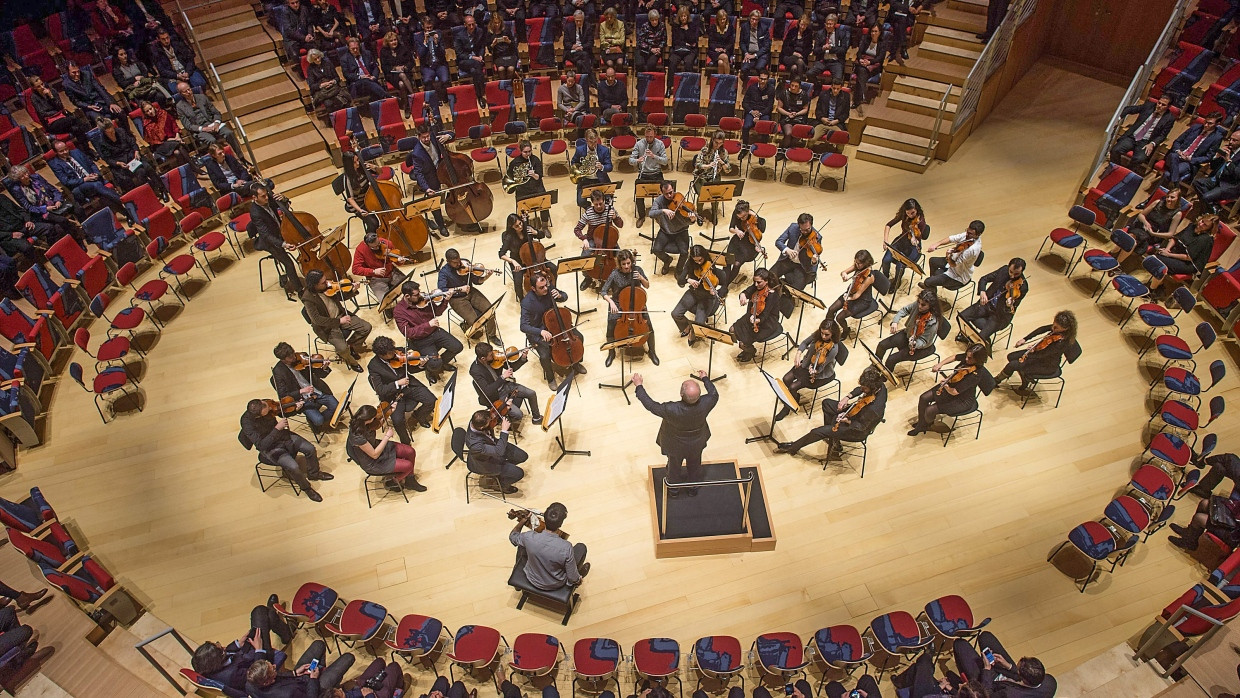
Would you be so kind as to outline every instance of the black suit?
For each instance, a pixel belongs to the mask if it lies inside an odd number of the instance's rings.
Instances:
[[[841,423],[837,425],[837,419],[841,413],[838,404],[827,399],[821,403],[824,425],[814,429],[791,444],[791,452],[795,453],[809,444],[824,440],[829,441],[831,453],[837,451],[841,441],[854,442],[863,442],[884,417],[887,398],[887,390],[884,384],[875,394],[875,399],[849,418],[848,424]],[[848,398],[859,398],[864,394],[860,386],[848,394]]]
[[[251,179],[251,175],[239,159],[232,155],[225,153],[225,164],[235,179],[234,184],[229,183],[224,167],[213,158],[207,158],[205,169],[212,184],[221,195],[235,190],[239,191],[247,186]]]
[[[1015,312],[1028,293],[1028,280],[1022,276],[1019,286],[1019,296],[1011,300],[1011,309],[1007,300],[1003,298],[1006,285],[1011,279],[1008,270],[1009,266],[1005,265],[979,278],[976,285],[979,293],[986,293],[988,302],[984,305],[979,301],[960,312],[960,318],[967,321],[983,339],[990,341],[994,333],[1010,325]]]
[[[1186,160],[1179,155],[1191,147],[1201,135],[1204,129],[1204,124],[1194,124],[1174,141],[1166,158],[1163,179],[1163,185],[1190,181],[1200,166],[1211,161],[1225,136],[1225,129],[1217,126],[1202,138]]]
[[[408,376],[408,384],[402,388],[396,385],[397,381],[406,377],[404,369],[399,370],[391,368],[386,361],[375,355],[368,364],[368,380],[380,400],[393,403],[394,410],[391,422],[402,443],[410,445],[412,441],[406,422],[409,415],[419,422],[429,422],[432,416],[436,399],[433,393],[411,373]]]
[[[1157,102],[1147,102],[1143,104],[1130,106],[1122,111],[1122,117],[1136,114],[1136,119],[1120,137],[1110,151],[1111,162],[1118,164],[1122,156],[1132,150],[1132,155],[1129,162],[1131,168],[1138,167],[1146,162],[1150,156],[1145,151],[1146,145],[1153,145],[1155,149],[1166,139],[1174,122],[1174,115],[1168,110],[1158,117],[1154,117],[1151,127],[1144,128],[1148,120],[1153,117]]]
[[[457,66],[461,77],[470,77],[473,81],[478,98],[482,100],[485,79],[484,75],[485,57],[490,43],[487,31],[483,27],[475,26],[474,32],[470,33],[462,29],[455,37],[454,44]],[[478,59],[470,58],[477,55]]]
[[[523,417],[519,407],[523,400],[535,420],[542,421],[535,391],[518,383],[515,379],[509,380],[502,377],[503,368],[495,369],[489,365],[476,361],[470,365],[469,374],[472,382],[480,393],[480,397],[489,405],[494,401],[512,399],[514,414],[510,412],[510,419],[515,422]],[[528,362],[528,357],[524,356],[507,364],[506,368],[516,371]]]
[[[249,212],[251,218],[247,231],[256,250],[267,252],[282,269],[282,274],[287,280],[286,290],[299,294],[304,287],[297,270],[297,265],[283,246],[284,241],[280,231],[281,225],[279,215],[272,205],[262,206],[255,201],[250,204]]]
[[[327,665],[326,658],[326,646],[324,640],[315,640],[296,663],[293,668],[308,664],[314,659],[319,659],[320,673],[317,679],[309,676],[295,676],[290,673],[279,674],[273,683],[265,687],[260,687],[250,682],[245,683],[245,689],[250,698],[319,698],[323,690],[335,688],[341,683],[345,674],[355,661],[354,655],[346,652]]]
[[[379,67],[376,61],[364,47],[359,47],[359,56],[354,56],[351,52],[346,52],[341,59],[341,69],[345,78],[350,93],[354,99],[365,98],[369,101],[378,101],[386,98],[388,94],[384,88],[377,82],[377,78],[381,75]]]
[[[1240,196],[1240,148],[1229,154],[1220,146],[1211,162],[1211,176],[1199,178],[1193,182],[1193,186],[1203,201],[1209,203],[1214,203],[1224,200],[1231,200]]]
[[[224,693],[231,698],[245,698],[246,675],[249,668],[256,660],[263,659],[270,661],[278,667],[285,659],[283,652],[273,651],[269,635],[273,629],[284,642],[292,638],[292,630],[284,620],[268,605],[261,605],[252,608],[250,628],[246,635],[247,639],[258,632],[260,648],[256,649],[247,642],[240,644],[235,640],[224,648],[225,662],[222,668],[204,675],[224,685]]]
[[[985,669],[982,658],[974,647],[966,640],[958,639],[954,641],[953,647],[956,663],[962,675],[972,684],[979,684],[989,691],[991,698],[1050,698],[1056,694],[1057,683],[1054,677],[1047,673],[1039,685],[1032,687],[1022,684],[1015,671],[1016,660],[989,631],[983,631],[979,636],[977,642],[978,646],[991,649],[994,653],[1000,655],[1014,665],[1012,669],[1005,669],[995,664],[991,669]]]
[[[636,388],[636,396],[647,410],[662,419],[656,442],[667,459],[667,479],[671,482],[700,481],[702,453],[711,435],[707,418],[718,402],[718,392],[710,379],[703,380],[705,392],[696,403],[688,404],[682,400],[660,403],[654,401],[647,393],[643,385]]]
[[[571,62],[579,73],[592,73],[593,61],[593,50],[595,33],[593,28],[587,20],[579,29],[574,21],[568,24],[563,36],[564,58],[565,62]],[[578,42],[582,47],[579,51],[573,48]]]

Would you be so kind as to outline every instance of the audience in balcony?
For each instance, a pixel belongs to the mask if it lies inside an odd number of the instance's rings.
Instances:
[[[324,52],[318,49],[311,49],[307,54],[307,81],[313,106],[323,108],[327,114],[346,108],[351,104],[350,94],[341,81],[336,69]]]
[[[381,100],[387,97],[387,92],[376,80],[381,74],[377,63],[371,54],[356,37],[349,37],[346,41],[347,50],[341,59],[341,68],[351,96],[356,100],[363,100],[367,102]]]
[[[154,102],[167,102],[171,100],[171,93],[153,77],[154,73],[143,62],[134,59],[129,49],[122,45],[118,45],[113,52],[113,57],[111,73],[114,81],[131,102],[149,101]]]
[[[652,72],[663,69],[667,45],[667,33],[660,14],[658,10],[652,9],[646,14],[646,21],[640,22],[637,31],[636,43],[635,64],[637,72]]]
[[[395,31],[389,31],[384,37],[383,45],[379,54],[379,64],[386,82],[396,87],[402,112],[408,114],[410,97],[416,90],[414,86],[414,70],[416,66],[416,60],[411,44],[407,42]]]
[[[691,18],[688,5],[681,5],[671,26],[671,40],[667,63],[668,74],[673,74],[684,72],[694,72],[697,68],[697,60],[699,49],[699,41],[702,32],[696,18]]]
[[[316,45],[315,33],[312,12],[308,6],[302,4],[302,0],[286,0],[286,7],[281,18],[282,28],[282,33],[285,55],[296,70],[300,71],[300,56]]]
[[[774,111],[776,90],[768,70],[764,68],[758,72],[757,80],[753,84],[746,87],[742,101],[743,122],[742,131],[742,141],[745,145],[750,143],[750,132],[756,122],[760,120],[771,120]],[[742,150],[740,154],[744,155],[748,151]]]
[[[72,205],[65,201],[60,191],[52,185],[40,174],[31,172],[26,166],[18,165],[12,168],[8,176],[11,181],[10,192],[18,205],[22,206],[34,221],[40,221],[54,227],[53,238],[58,239],[67,234],[84,243],[85,239],[79,224],[73,217],[74,213]]]
[[[608,7],[604,12],[604,19],[599,28],[599,35],[602,66],[621,67],[626,65],[626,28],[624,22],[619,19],[615,7]]]
[[[507,80],[518,79],[519,56],[517,39],[508,33],[499,14],[493,14],[487,29],[487,34],[490,42],[487,50],[491,56],[496,79]]]
[[[446,89],[450,79],[448,66],[443,44],[439,30],[435,28],[433,20],[428,16],[423,18],[423,39],[415,45],[423,83],[426,88],[436,91],[439,95],[442,101],[447,101]]]
[[[1224,115],[1215,111],[1205,115],[1203,122],[1189,127],[1174,141],[1165,159],[1165,167],[1161,182],[1165,186],[1184,184],[1192,180],[1199,168],[1212,160],[1218,148],[1225,138],[1225,129],[1218,127]]]
[[[1203,274],[1207,268],[1219,226],[1219,215],[1212,210],[1204,212],[1191,222],[1186,222],[1174,238],[1169,238],[1153,255],[1167,266],[1167,273],[1164,277],[1151,279],[1148,285],[1151,297],[1160,298],[1164,297],[1163,283],[1168,275],[1195,278]]]
[[[108,187],[96,163],[77,148],[70,148],[66,142],[57,140],[53,145],[55,156],[49,161],[48,165],[62,185],[68,188],[76,205],[75,210],[81,212],[98,200],[118,214],[137,223],[115,190]]]
[[[352,0],[352,13],[356,22],[358,34],[367,45],[373,45],[376,40],[385,34],[389,27],[387,16],[381,0]]]
[[[851,47],[849,27],[839,25],[837,15],[830,14],[825,17],[823,29],[816,35],[814,54],[815,61],[810,68],[810,75],[817,79],[829,72],[832,80],[842,80],[845,72],[846,55]]]
[[[331,51],[344,45],[344,38],[351,31],[351,26],[344,14],[333,6],[329,0],[316,0],[311,14],[317,47],[324,51]]]
[[[175,90],[178,82],[189,82],[193,88],[204,89],[207,85],[207,81],[194,62],[194,53],[179,37],[175,37],[166,30],[160,29],[157,33],[157,40],[151,48],[155,70],[170,90]]]
[[[594,27],[586,22],[586,16],[583,11],[579,10],[572,14],[572,22],[566,26],[562,37],[564,70],[573,72],[588,73],[592,72],[594,64]]]
[[[1135,169],[1145,164],[1157,147],[1163,143],[1169,134],[1176,117],[1170,112],[1171,96],[1164,95],[1155,102],[1133,105],[1124,109],[1120,118],[1135,115],[1136,119],[1122,134],[1111,149],[1110,154],[1111,162],[1119,164],[1123,156],[1131,151],[1129,162],[1130,169]]]
[[[579,128],[583,117],[588,111],[588,101],[587,94],[583,88],[577,81],[576,75],[570,71],[561,76],[561,83],[557,91],[556,101],[557,107],[564,113],[564,123],[569,124],[576,124]],[[614,68],[609,68],[612,72],[614,79]]]
[[[180,98],[176,103],[176,112],[185,130],[199,146],[206,146],[218,142],[226,142],[238,153],[241,149],[232,130],[214,104],[205,94],[194,92],[189,83],[180,81],[177,85],[177,91]]]
[[[749,13],[747,21],[740,24],[739,37],[740,72],[742,79],[749,75],[757,73],[769,66],[772,42],[770,32],[764,29],[761,24],[762,14],[759,10],[754,10]]]
[[[805,74],[815,50],[815,31],[810,25],[810,18],[808,14],[803,14],[794,26],[789,29],[783,40],[780,55],[780,62],[788,72],[794,75],[801,75]]]
[[[91,70],[83,71],[76,63],[68,63],[66,74],[62,76],[62,87],[70,102],[81,111],[90,122],[103,115],[116,120],[125,129],[129,128],[128,116],[123,109],[99,83]]]
[[[1142,254],[1148,254],[1158,247],[1164,240],[1170,239],[1179,228],[1184,215],[1180,188],[1172,188],[1157,202],[1137,211],[1127,226],[1128,233],[1133,237],[1136,243],[1133,251]],[[1113,254],[1121,263],[1132,253],[1118,248]]]
[[[1240,196],[1240,129],[1236,129],[1217,149],[1213,159],[1209,162],[1210,174],[1202,176],[1199,172],[1198,178],[1193,181],[1192,186],[1202,202],[1211,204],[1233,200]]]
[[[821,91],[817,101],[815,111],[817,122],[814,127],[813,140],[818,141],[827,137],[833,131],[847,131],[847,124],[851,109],[851,96],[843,90],[844,82],[842,78],[835,78],[828,89]]]
[[[457,68],[462,78],[472,79],[478,100],[483,102],[485,91],[485,58],[490,42],[486,30],[478,25],[473,14],[465,14],[463,28],[455,34],[454,45]]]
[[[48,133],[73,138],[77,147],[94,156],[94,152],[87,134],[93,126],[79,114],[69,112],[65,107],[59,92],[47,85],[38,77],[32,77],[30,81],[31,87],[31,104]]]
[[[614,115],[628,112],[628,92],[624,82],[617,78],[616,69],[612,67],[608,67],[605,72],[603,80],[596,85],[597,97],[600,120],[603,124],[608,124]]]
[[[736,24],[732,19],[728,10],[720,7],[714,14],[709,26],[706,31],[707,37],[707,47],[706,60],[707,66],[714,66],[719,74],[729,74],[733,63],[736,41]]]
[[[272,608],[278,597],[273,594],[264,605],[254,607],[251,612],[249,630],[240,638],[232,641],[226,646],[217,642],[206,642],[195,649],[191,659],[191,668],[200,674],[223,685],[223,693],[231,698],[242,698],[246,695],[245,690],[247,672],[254,663],[262,658],[277,667],[284,662],[284,653],[273,649],[270,634],[274,631],[284,646],[292,641],[293,631],[289,624]]]
[[[981,655],[970,641],[958,638],[953,643],[953,651],[957,666],[969,686],[979,686],[993,698],[1050,698],[1055,695],[1057,687],[1056,679],[1047,673],[1041,661],[1033,657],[1022,657],[1013,665],[1007,651],[994,635],[988,631],[981,631],[975,644],[983,650],[989,649],[993,655],[993,660]]]

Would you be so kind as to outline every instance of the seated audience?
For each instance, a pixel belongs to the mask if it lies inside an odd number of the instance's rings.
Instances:
[[[1056,679],[1047,673],[1041,661],[1033,657],[1022,657],[1014,666],[1010,661],[1008,652],[990,631],[982,631],[975,641],[977,646],[992,653],[993,661],[987,659],[976,650],[973,643],[963,639],[956,639],[953,643],[953,651],[960,674],[969,686],[977,686],[994,698],[1050,698],[1055,695],[1057,687]]]
[[[622,67],[626,64],[626,24],[618,18],[616,7],[609,7],[603,12],[604,20],[599,27],[599,42],[601,53],[601,62],[603,66]]]
[[[140,102],[139,106],[142,113],[143,137],[149,146],[158,163],[168,163],[173,166],[192,162],[182,137],[180,128],[173,116],[156,103],[150,102]]]
[[[817,141],[825,139],[829,134],[835,131],[846,131],[850,110],[851,100],[849,94],[843,91],[843,78],[835,78],[828,89],[822,91],[817,99],[815,111],[816,123],[814,127],[813,140]]]
[[[311,15],[311,19],[316,38],[315,43],[318,48],[323,51],[332,51],[344,45],[344,38],[351,33],[351,25],[343,13],[332,5],[330,0],[315,0]]]
[[[227,151],[224,145],[216,142],[208,145],[208,155],[205,168],[209,178],[216,190],[222,194],[230,192],[234,192],[243,197],[249,197],[254,178],[249,168],[237,157]]]
[[[225,141],[232,146],[234,154],[241,152],[240,146],[226,120],[207,96],[201,93],[195,93],[188,82],[178,82],[177,91],[181,99],[175,105],[177,114],[183,126],[199,146],[204,146],[221,141]]]
[[[261,659],[269,661],[277,667],[283,663],[285,654],[272,648],[270,633],[275,632],[285,647],[292,641],[293,631],[286,621],[272,607],[279,599],[274,593],[265,605],[255,606],[251,612],[249,628],[245,635],[225,646],[217,642],[207,642],[196,648],[191,659],[191,668],[205,677],[223,685],[222,693],[231,698],[245,698],[246,674],[254,662]]]
[[[41,174],[31,172],[26,166],[16,165],[10,170],[9,178],[12,182],[10,192],[16,201],[34,220],[49,224],[56,229],[55,239],[67,234],[72,236],[80,242],[84,242],[84,237],[78,222],[72,218],[74,208],[65,201],[59,190],[48,182]]]
[[[572,15],[572,22],[566,26],[561,39],[563,48],[563,61],[566,72],[590,73],[593,69],[594,61],[594,27],[586,23],[586,17],[584,12],[577,10]]]
[[[742,81],[748,75],[752,75],[766,69],[770,64],[772,39],[770,30],[761,28],[762,12],[754,8],[749,14],[746,22],[740,24],[739,35],[740,72]]]
[[[1210,173],[1206,175],[1200,172],[1191,184],[1203,203],[1214,204],[1224,200],[1233,200],[1240,197],[1240,129],[1236,129],[1217,149],[1213,158],[1209,163]]]
[[[173,37],[166,29],[160,29],[157,33],[157,42],[150,47],[153,58],[154,69],[170,90],[175,90],[177,82],[189,82],[193,88],[202,89],[207,88],[207,81],[194,62],[194,52],[178,37]]]
[[[148,157],[141,155],[135,137],[127,130],[118,128],[113,120],[107,117],[101,117],[98,122],[101,136],[96,142],[96,150],[102,160],[108,167],[113,183],[123,192],[127,192],[147,182],[160,199],[166,203],[169,197],[165,184]]]
[[[1166,296],[1163,284],[1168,275],[1181,275],[1196,278],[1205,273],[1213,248],[1215,235],[1218,231],[1220,223],[1218,213],[1205,211],[1194,221],[1185,223],[1181,229],[1174,237],[1167,240],[1153,255],[1167,266],[1167,275],[1161,278],[1153,278],[1148,285],[1152,299]]]
[[[72,104],[80,110],[91,123],[105,115],[112,119],[116,119],[123,128],[128,129],[129,120],[125,110],[113,100],[111,96],[99,83],[95,78],[92,70],[83,71],[76,63],[69,63],[66,74],[62,76],[62,88]]]
[[[363,99],[367,102],[382,100],[388,96],[387,92],[375,79],[381,75],[378,64],[368,50],[364,48],[356,37],[349,37],[346,41],[347,50],[341,59],[341,68],[353,100]]]
[[[111,74],[115,82],[131,103],[146,101],[167,101],[171,99],[171,92],[153,78],[154,74],[147,65],[133,57],[129,49],[122,45],[118,45],[114,48]]]
[[[1172,98],[1168,95],[1164,95],[1155,102],[1147,102],[1127,107],[1121,113],[1121,118],[1136,114],[1136,120],[1124,131],[1110,150],[1110,161],[1119,165],[1122,157],[1130,151],[1129,168],[1137,168],[1144,164],[1169,134],[1175,118],[1169,110]]]
[[[60,93],[47,85],[38,77],[32,77],[30,81],[31,87],[30,99],[33,107],[48,133],[72,138],[78,148],[95,157],[88,135],[92,125],[80,114],[66,112]]]
[[[303,4],[301,0],[287,0],[282,17],[282,36],[285,55],[290,63],[300,72],[300,57],[311,48],[315,47],[316,41],[312,13],[309,7]]]
[[[52,144],[55,155],[48,164],[59,181],[69,189],[78,206],[84,208],[98,199],[118,214],[136,224],[134,218],[115,191],[107,187],[96,163],[77,148],[71,149],[66,142],[57,140]]]
[[[442,102],[447,102],[447,88],[450,78],[444,43],[440,36],[440,32],[435,26],[431,17],[427,16],[423,18],[423,38],[415,46],[423,84],[424,88],[437,92]]]
[[[326,661],[326,645],[322,638],[314,641],[298,660],[292,672],[279,672],[275,664],[266,659],[256,659],[247,671],[245,689],[247,695],[251,698],[318,698],[338,687],[343,680],[345,674],[355,661],[354,654],[345,652],[329,664]],[[310,669],[311,662],[317,660],[318,664],[314,669]]]
[[[639,16],[636,38],[635,65],[637,72],[661,72],[664,67],[664,59],[667,47],[667,32],[658,10],[652,9],[645,15],[645,22]]]
[[[1192,125],[1176,138],[1166,156],[1164,170],[1161,180],[1161,185],[1169,187],[1175,184],[1182,184],[1191,181],[1199,168],[1212,160],[1217,149],[1225,137],[1225,131],[1218,125],[1223,117],[1222,113],[1215,111],[1205,115],[1203,123]]]
[[[311,49],[307,54],[307,82],[313,105],[317,108],[321,107],[329,115],[338,110],[351,106],[351,96],[343,84],[334,65],[320,49]]]

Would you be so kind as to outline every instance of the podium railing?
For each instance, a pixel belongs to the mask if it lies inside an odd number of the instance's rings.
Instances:
[[[675,489],[738,484],[742,485],[742,509],[741,520],[742,532],[749,532],[748,519],[748,511],[752,490],[752,484],[755,478],[754,472],[744,477],[719,480],[673,483],[664,478],[662,490],[664,506],[661,524],[661,535],[665,536],[667,531],[668,511],[666,504],[668,500],[669,490]]]

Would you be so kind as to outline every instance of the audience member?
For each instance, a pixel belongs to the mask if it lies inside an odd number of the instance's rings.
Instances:
[[[78,222],[72,218],[74,208],[65,201],[59,190],[48,182],[42,175],[30,171],[26,166],[16,165],[10,170],[9,178],[12,182],[9,189],[15,201],[24,208],[33,219],[49,224],[57,230],[56,239],[68,234],[83,243],[84,237]]]
[[[117,120],[123,128],[129,129],[128,116],[94,77],[92,70],[83,71],[76,63],[69,63],[66,74],[62,76],[62,88],[72,104],[83,112],[88,121],[92,122],[102,116]]]
[[[278,667],[283,663],[285,656],[283,652],[274,650],[270,638],[271,632],[275,632],[285,647],[292,641],[293,631],[289,624],[272,608],[279,598],[273,593],[265,604],[254,607],[251,612],[249,628],[246,634],[225,646],[217,642],[206,642],[196,648],[191,659],[192,670],[223,685],[223,693],[231,698],[243,698],[245,694],[246,674],[255,661],[263,659]]]
[[[66,112],[60,93],[47,85],[38,77],[30,77],[31,93],[30,98],[33,107],[48,133],[63,136],[72,136],[77,147],[95,157],[88,135],[92,125],[79,114]]]
[[[669,75],[685,72],[695,72],[697,68],[697,60],[699,48],[699,41],[702,34],[701,28],[696,17],[691,17],[688,5],[681,5],[678,10],[671,26],[671,41],[667,61],[667,67]]]
[[[158,163],[169,163],[173,166],[192,162],[181,136],[181,130],[175,118],[155,102],[140,102],[139,107],[142,114],[143,138],[149,146]]]
[[[750,143],[750,132],[756,122],[760,120],[770,120],[775,106],[775,87],[767,69],[763,68],[758,73],[757,80],[746,87],[742,101],[743,122],[742,131],[742,142],[747,145]],[[741,150],[741,156],[747,155],[748,150]]]
[[[350,32],[351,26],[344,14],[332,5],[330,0],[315,0],[312,12],[312,22],[316,38],[315,42],[318,48],[324,51],[332,51],[344,45],[344,39]]]
[[[66,142],[57,140],[53,144],[55,155],[48,164],[59,181],[70,191],[80,211],[97,200],[102,200],[105,205],[120,215],[136,223],[133,215],[126,207],[118,194],[107,186],[96,163],[77,148],[70,148]]]
[[[761,26],[762,13],[755,9],[749,13],[748,20],[740,25],[739,36],[740,69],[741,79],[766,69],[770,64],[770,57],[772,38],[769,28],[765,29]]]
[[[785,70],[792,74],[790,80],[796,81],[800,75],[805,74],[815,49],[814,31],[810,25],[808,14],[803,14],[795,25],[791,26],[784,37],[781,47],[780,62]]]
[[[566,26],[562,37],[564,70],[568,72],[589,73],[593,70],[594,62],[594,27],[586,23],[586,17],[584,11],[578,10],[572,14],[572,22]]]
[[[318,698],[338,687],[343,680],[345,674],[355,661],[354,655],[346,651],[328,665],[326,661],[326,645],[322,638],[314,641],[298,660],[293,671],[285,673],[278,672],[276,665],[267,659],[257,659],[251,665],[246,674],[245,692],[251,698]],[[315,668],[311,670],[311,662],[317,662]]]
[[[824,139],[831,133],[835,131],[847,131],[847,124],[850,113],[851,103],[850,95],[843,91],[843,78],[835,78],[828,89],[822,91],[817,100],[815,111],[817,122],[814,127],[813,140],[817,141]]]
[[[1129,162],[1130,168],[1137,168],[1144,164],[1169,134],[1175,118],[1169,109],[1171,101],[1170,95],[1164,95],[1155,102],[1148,102],[1130,106],[1121,111],[1121,118],[1136,114],[1136,119],[1117,140],[1110,152],[1110,161],[1118,165],[1122,157],[1130,151],[1132,152]]]
[[[476,96],[479,101],[484,101],[485,87],[485,57],[490,43],[486,30],[478,26],[473,14],[466,14],[462,30],[454,32],[454,46],[457,68],[461,77],[471,79],[474,85]]]
[[[194,89],[206,89],[207,81],[194,62],[194,52],[178,37],[174,38],[167,30],[161,28],[157,33],[157,41],[151,48],[155,70],[170,90],[175,90],[177,82],[189,82]]]
[[[875,24],[869,28],[860,40],[854,64],[855,87],[853,91],[853,108],[857,108],[868,101],[870,83],[873,78],[881,73],[882,69],[890,54],[889,41],[883,33],[881,25]]]
[[[356,37],[349,37],[346,41],[347,50],[341,60],[341,68],[351,96],[356,100],[363,99],[367,102],[382,100],[388,96],[386,90],[375,80],[380,74],[378,64],[368,50],[364,48]]]
[[[373,45],[376,39],[384,35],[389,27],[387,16],[381,0],[352,0],[352,14],[356,21],[358,36],[369,45]]]
[[[442,101],[447,101],[446,87],[450,79],[447,61],[439,31],[430,17],[423,18],[423,40],[415,45],[423,84],[426,88],[436,91]]]
[[[586,92],[577,81],[577,76],[570,71],[561,76],[561,83],[557,90],[556,102],[558,107],[564,114],[564,124],[575,124],[580,128],[582,120],[588,109],[588,100]],[[612,69],[614,78],[614,68]]]
[[[1225,138],[1225,131],[1218,126],[1224,115],[1215,111],[1206,115],[1202,123],[1194,124],[1184,131],[1173,143],[1165,159],[1165,168],[1160,182],[1165,186],[1190,182],[1199,168],[1213,159],[1216,151]]]
[[[816,61],[810,66],[810,75],[817,79],[829,71],[832,82],[843,80],[846,55],[851,46],[849,28],[839,24],[837,14],[828,14],[825,18],[824,28],[815,36],[815,47],[814,54]]]
[[[628,93],[624,82],[618,79],[615,68],[609,66],[605,72],[603,80],[596,85],[600,121],[605,124],[609,124],[614,115],[627,112],[628,108]]]
[[[655,72],[663,70],[667,44],[667,32],[658,10],[653,9],[646,13],[646,22],[640,22],[637,31],[637,37],[635,57],[635,64],[637,72]]]
[[[316,46],[316,39],[312,13],[309,7],[302,4],[302,0],[287,0],[281,20],[282,24],[282,34],[285,56],[300,74],[300,56]]]
[[[989,659],[978,652],[970,641],[957,638],[953,643],[953,650],[957,667],[969,686],[978,685],[993,698],[1051,698],[1056,694],[1057,683],[1054,677],[1047,674],[1041,661],[1033,657],[1022,657],[1014,666],[1010,661],[1008,652],[990,631],[982,631],[974,643],[984,651],[989,650],[994,659]]]
[[[625,23],[618,18],[616,7],[608,7],[604,12],[604,19],[599,28],[599,41],[601,52],[601,61],[604,66],[617,67],[623,67],[626,63],[625,55],[627,50],[626,43],[626,30]]]
[[[171,99],[171,92],[152,77],[153,73],[144,63],[133,59],[130,50],[119,44],[114,50],[111,73],[114,81],[131,103],[145,101],[166,101]]]
[[[798,73],[794,72],[791,76],[777,92],[775,98],[775,112],[783,134],[783,146],[791,142],[793,126],[807,124],[810,106],[809,95],[802,85]]]
[[[488,51],[491,56],[493,69],[497,79],[506,80],[524,79],[517,72],[520,60],[517,41],[515,37],[511,36],[505,27],[500,15],[495,13],[487,26]]]
[[[1210,162],[1210,175],[1200,176],[1191,183],[1203,203],[1213,204],[1225,200],[1233,200],[1240,196],[1240,129],[1237,129],[1218,147],[1213,158]]]
[[[334,65],[320,49],[310,49],[307,54],[307,73],[306,77],[313,105],[317,108],[322,107],[327,114],[349,107],[351,103],[351,96],[342,83]]]

